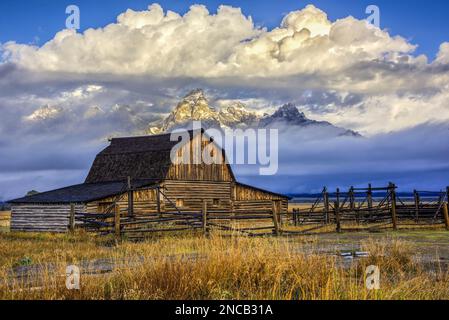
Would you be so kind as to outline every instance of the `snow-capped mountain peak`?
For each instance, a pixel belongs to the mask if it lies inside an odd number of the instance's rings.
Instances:
[[[279,108],[271,117],[274,118],[281,118],[287,120],[298,122],[298,121],[303,122],[307,122],[308,120],[306,117],[304,113],[299,111],[297,106],[291,103],[288,103]]]
[[[208,101],[206,97],[203,89],[194,89],[186,95],[183,99],[183,101],[193,103],[191,104],[195,104],[201,101],[202,102],[206,102]]]
[[[356,132],[336,127],[327,122],[321,122],[313,120],[307,118],[304,113],[299,111],[297,106],[291,103],[286,104],[281,107],[271,115],[260,116],[255,112],[249,111],[243,102],[234,101],[228,105],[222,106],[220,112],[210,106],[203,90],[199,89],[195,89],[185,96],[170,114],[167,118],[154,124],[149,128],[148,133],[153,134],[160,134],[174,129],[190,127],[192,121],[201,121],[203,127],[230,128],[273,128],[306,127],[315,126],[326,127],[337,136],[343,135],[360,136]]]
[[[56,106],[55,106],[46,105],[41,107],[36,110],[30,115],[25,117],[26,122],[27,121],[43,121],[51,119],[54,119],[61,115],[63,111],[63,108]]]
[[[219,124],[218,112],[209,106],[209,103],[202,89],[195,89],[185,96],[165,120],[163,120],[161,124],[151,127],[148,131],[152,134],[157,134],[169,131],[168,130],[180,127],[184,127],[188,122],[195,121],[213,122]]]
[[[245,104],[238,102],[234,102],[226,107],[222,109],[219,113],[220,122],[224,125],[228,127],[238,127],[251,125],[255,123],[259,120],[259,116],[254,112],[248,111]]]

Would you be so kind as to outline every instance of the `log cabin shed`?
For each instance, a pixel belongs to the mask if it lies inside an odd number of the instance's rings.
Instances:
[[[282,215],[288,211],[288,196],[271,192],[237,182],[230,165],[227,164],[225,152],[202,131],[198,132],[190,131],[188,142],[184,143],[177,152],[181,154],[189,150],[192,158],[196,148],[203,150],[207,145],[223,159],[222,164],[172,164],[170,153],[179,142],[170,140],[170,134],[110,139],[110,145],[97,155],[84,183],[9,201],[11,205],[11,231],[50,232],[67,232],[71,206],[79,213],[104,213],[115,203],[119,205],[124,215],[131,214],[141,215],[177,211],[198,211],[202,209],[203,201],[207,201],[209,208],[236,214],[253,213],[272,210],[273,202]]]

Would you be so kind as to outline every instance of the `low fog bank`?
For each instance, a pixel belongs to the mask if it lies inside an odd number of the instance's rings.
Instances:
[[[351,186],[365,186],[369,183],[375,185],[384,186],[391,181],[396,183],[401,191],[410,191],[416,188],[422,190],[439,190],[449,185],[449,125],[431,123],[401,131],[362,138],[344,137],[324,138],[315,133],[316,128],[297,130],[287,130],[280,133],[279,171],[275,177],[259,176],[258,167],[250,166],[232,166],[241,181],[280,192],[289,193],[312,193],[321,191],[323,186],[327,186],[332,189],[339,187],[345,189]]]

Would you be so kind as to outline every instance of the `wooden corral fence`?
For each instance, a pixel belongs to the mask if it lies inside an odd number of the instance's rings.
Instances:
[[[404,199],[396,192],[397,186],[391,182],[387,187],[380,187],[356,188],[352,187],[346,192],[341,192],[338,188],[335,193],[329,193],[326,187],[310,208],[304,209],[293,209],[292,218],[292,224],[297,227],[302,227],[302,232],[317,232],[321,230],[329,230],[329,226],[334,226],[337,232],[350,231],[393,229],[393,230],[429,227],[444,227],[449,231],[448,201],[449,187],[444,191],[437,192],[421,191],[415,189],[413,199]]]
[[[172,211],[162,211],[159,205],[156,213],[139,213],[139,209],[134,207],[132,201],[128,202],[128,206],[119,205],[122,196],[118,196],[104,213],[89,213],[77,212],[75,204],[71,206],[69,229],[73,231],[78,228],[104,235],[113,233],[117,238],[140,239],[153,234],[194,231],[207,235],[212,229],[227,233],[234,233],[251,236],[272,235],[302,235],[332,232],[371,231],[443,227],[449,230],[448,202],[449,186],[444,192],[414,191],[413,198],[407,199],[397,192],[397,186],[391,183],[386,187],[378,187],[356,188],[352,187],[345,193],[338,189],[332,194],[326,187],[309,209],[294,209],[291,214],[281,216],[279,205],[273,201],[271,210],[258,208],[246,211],[234,210],[219,210],[207,200],[203,200],[202,210],[194,211],[186,211],[179,208],[169,199],[161,188],[155,187],[159,195],[171,204]]]
[[[69,229],[73,231],[78,228],[104,235],[113,234],[117,237],[125,237],[129,239],[139,239],[144,238],[151,234],[169,233],[187,231],[196,231],[207,235],[211,229],[218,230],[229,233],[237,233],[252,236],[259,236],[269,234],[281,234],[282,220],[278,203],[273,201],[272,210],[255,209],[250,212],[220,210],[214,207],[210,201],[203,200],[202,210],[196,211],[185,211],[176,207],[175,203],[169,199],[161,188],[156,187],[157,191],[174,209],[173,211],[162,211],[159,205],[157,212],[153,214],[141,213],[133,207],[133,203],[129,202],[127,208],[120,207],[121,196],[117,197],[114,202],[107,208],[105,213],[87,213],[77,212],[75,206],[72,204],[69,222]]]

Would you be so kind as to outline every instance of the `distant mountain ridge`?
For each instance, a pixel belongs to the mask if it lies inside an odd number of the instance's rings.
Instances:
[[[176,129],[189,127],[192,121],[201,121],[203,127],[225,128],[285,128],[298,128],[313,127],[326,129],[330,129],[330,134],[336,136],[345,136],[360,137],[361,135],[354,131],[338,127],[328,122],[311,120],[306,117],[304,113],[299,111],[297,106],[291,103],[286,104],[271,115],[267,115],[261,116],[254,112],[247,109],[246,105],[240,102],[234,102],[218,111],[210,105],[202,89],[195,89],[183,98],[169,115],[163,120],[150,124],[148,131],[149,134],[161,134]]]

